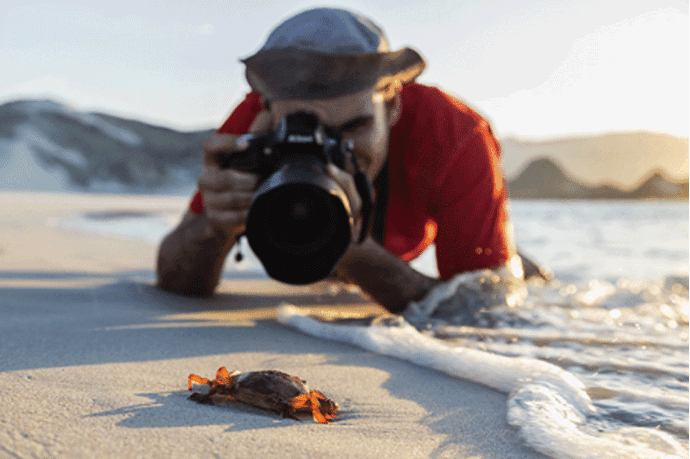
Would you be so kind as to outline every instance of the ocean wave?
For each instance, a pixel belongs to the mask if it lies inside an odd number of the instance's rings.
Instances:
[[[597,429],[588,425],[590,419],[596,420],[597,411],[582,382],[573,374],[551,363],[527,357],[509,357],[475,349],[454,346],[419,331],[400,317],[380,316],[367,325],[341,325],[320,321],[289,305],[285,305],[279,310],[278,321],[315,337],[348,343],[376,353],[401,359],[460,378],[475,382],[508,394],[508,422],[519,430],[526,443],[536,450],[557,459],[594,458],[678,458],[687,456],[687,450],[671,435],[648,428],[625,428],[603,434],[595,433]]]

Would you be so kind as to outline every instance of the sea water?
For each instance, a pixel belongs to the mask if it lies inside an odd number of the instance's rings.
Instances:
[[[280,320],[313,335],[352,343],[375,352],[390,355],[492,387],[508,394],[508,422],[518,428],[528,445],[554,458],[601,457],[688,457],[688,202],[554,201],[513,201],[510,205],[518,249],[555,274],[550,282],[527,282],[519,304],[500,304],[491,309],[491,327],[453,325],[440,323],[414,328],[405,322],[379,323],[361,327],[323,324],[286,307]],[[60,225],[158,242],[177,220],[171,216],[124,214],[98,218],[82,216],[64,222]],[[227,261],[225,275],[266,276],[257,260],[244,242],[239,247],[245,256],[242,262]],[[414,262],[415,268],[433,275],[435,271],[435,256],[431,249]]]

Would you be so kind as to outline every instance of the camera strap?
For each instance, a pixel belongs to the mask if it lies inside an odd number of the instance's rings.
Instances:
[[[241,232],[236,238],[235,242],[236,250],[235,257],[235,262],[240,263],[244,258],[244,254],[242,253],[241,246],[241,238],[245,237],[246,239],[246,232]]]

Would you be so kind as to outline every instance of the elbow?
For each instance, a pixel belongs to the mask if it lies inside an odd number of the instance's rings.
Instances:
[[[156,286],[161,289],[167,292],[179,295],[193,297],[209,297],[213,295],[217,284],[209,285],[209,283],[197,278],[183,275],[183,273],[166,271],[160,268],[157,271],[157,279]]]
[[[182,283],[170,282],[164,279],[158,278],[157,287],[167,292],[188,297],[208,297],[212,296],[215,290],[214,288],[209,288],[193,283],[184,284]]]
[[[156,286],[164,291],[175,294],[192,297],[208,297],[212,296],[219,281],[214,279],[210,280],[188,269],[184,269],[184,266],[171,260],[171,257],[167,256],[168,252],[164,241],[159,250],[157,260],[156,271],[157,275]]]

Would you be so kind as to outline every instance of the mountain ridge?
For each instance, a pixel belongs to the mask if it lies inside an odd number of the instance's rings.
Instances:
[[[662,170],[673,180],[684,180],[688,178],[688,138],[647,131],[633,131],[607,133],[596,135],[571,136],[540,141],[521,140],[511,137],[501,139],[502,161],[506,176],[513,180],[531,162],[537,158],[548,157],[556,159],[572,178],[589,186],[610,183],[621,189],[628,190],[638,187],[650,172],[657,169]]]
[[[623,189],[612,183],[604,183],[593,186],[586,185],[573,179],[556,160],[541,157],[531,162],[516,178],[506,181],[510,197],[516,199],[587,199],[591,200],[608,199],[628,200],[641,199],[688,199],[688,180],[673,180],[662,170],[655,170],[648,173],[638,186],[631,189]]]
[[[33,175],[39,183],[13,181],[21,189],[32,189],[32,185],[41,189],[40,177],[65,175],[65,180],[57,180],[75,191],[115,191],[144,192],[185,185],[194,181],[201,169],[201,142],[212,134],[212,130],[181,132],[171,129],[103,114],[74,111],[63,105],[47,100],[17,101],[0,106],[0,139],[4,141],[4,148],[0,148],[0,187],[4,176],[22,174],[18,171],[3,170],[3,163],[20,163],[34,167]],[[35,164],[27,163],[27,159],[20,156],[29,156]]]

